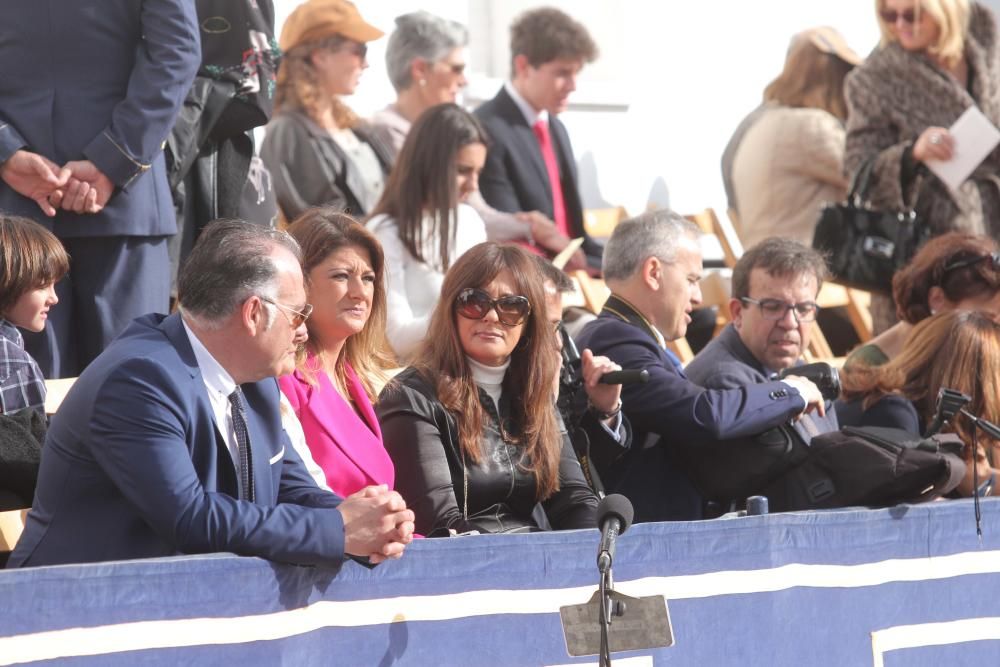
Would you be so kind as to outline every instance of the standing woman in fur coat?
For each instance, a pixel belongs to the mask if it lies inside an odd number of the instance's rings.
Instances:
[[[847,78],[846,95],[848,106],[845,170],[849,177],[869,158],[875,159],[868,196],[875,208],[898,209],[914,205],[919,221],[936,235],[955,230],[1000,237],[1000,148],[993,150],[957,191],[952,191],[925,167],[926,160],[951,160],[957,147],[948,129],[968,107],[975,106],[995,125],[1000,125],[1000,55],[995,17],[989,9],[969,0],[874,0],[882,39],[879,47]],[[886,329],[896,318],[890,298],[877,296],[871,301],[876,332]]]

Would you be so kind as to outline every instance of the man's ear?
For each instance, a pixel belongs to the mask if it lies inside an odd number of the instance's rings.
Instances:
[[[657,291],[660,287],[662,282],[663,264],[657,257],[652,256],[644,260],[641,266],[641,272],[642,280],[649,290]]]
[[[266,306],[262,300],[256,296],[251,296],[244,301],[240,307],[240,322],[243,327],[251,336],[255,336],[265,329],[267,314],[264,310]]]
[[[522,54],[514,55],[513,62],[514,78],[518,78],[523,76],[531,65],[526,55]]]
[[[731,298],[728,303],[731,319],[736,329],[740,328],[742,324],[742,312],[744,305],[740,299],[735,298]]]

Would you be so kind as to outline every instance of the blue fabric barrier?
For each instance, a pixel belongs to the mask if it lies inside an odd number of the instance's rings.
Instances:
[[[596,530],[559,533],[468,537],[414,542],[402,559],[370,569],[349,562],[338,572],[274,564],[260,559],[218,555],[0,571],[0,665],[64,660],[74,665],[272,665],[541,665],[596,664],[596,658],[568,658],[558,615],[559,606],[586,602],[596,587]],[[983,501],[983,542],[977,542],[971,502],[957,501],[873,511],[813,512],[687,523],[636,525],[620,538],[615,563],[616,590],[630,596],[665,595],[677,640],[674,647],[612,655],[622,667],[644,665],[869,665],[882,666],[1000,665],[1000,498]]]

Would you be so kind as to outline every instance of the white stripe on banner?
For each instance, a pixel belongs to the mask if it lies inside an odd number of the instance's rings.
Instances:
[[[1000,640],[1000,616],[990,618],[972,618],[953,621],[899,626],[872,632],[873,667],[884,667],[884,654],[889,651],[930,646],[948,645],[983,640]]]
[[[303,608],[275,613],[223,618],[201,618],[131,622],[102,626],[49,631],[0,638],[0,665],[139,650],[243,643],[287,638],[323,628],[368,626],[407,621],[438,621],[490,615],[558,613],[559,607],[588,601],[595,585],[560,589],[495,590],[350,601],[320,601]],[[963,575],[1000,573],[1000,550],[915,559],[897,559],[854,565],[826,565],[792,564],[770,569],[716,572],[668,577],[654,577],[616,582],[616,590],[633,597],[662,595],[671,600],[781,591],[796,587],[819,588],[856,588],[896,582],[946,579]]]

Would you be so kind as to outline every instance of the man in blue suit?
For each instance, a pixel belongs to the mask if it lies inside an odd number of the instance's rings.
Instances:
[[[669,210],[648,213],[619,224],[606,245],[602,271],[612,294],[598,318],[585,326],[578,339],[579,345],[607,357],[627,369],[646,369],[650,374],[649,383],[624,386],[622,398],[623,408],[633,428],[633,446],[595,460],[615,459],[600,472],[608,491],[624,494],[632,501],[637,521],[684,520],[703,518],[703,500],[683,466],[681,448],[709,441],[726,440],[756,435],[813,409],[824,412],[822,394],[810,381],[796,377],[722,390],[704,389],[687,379],[678,358],[665,348],[666,341],[684,337],[692,310],[701,303],[702,261],[697,227]]]
[[[293,370],[296,351],[307,337],[305,322],[312,308],[306,303],[297,245],[288,235],[238,221],[221,221],[205,228],[178,281],[180,313],[169,316],[149,315],[138,318],[83,373],[65,398],[48,431],[33,505],[9,566],[30,566],[140,558],[223,551],[299,564],[337,566],[347,553],[376,562],[399,555],[412,538],[413,516],[397,493],[371,486],[344,500],[316,487],[281,427],[278,387],[274,377]]]
[[[27,346],[47,377],[76,376],[136,315],[167,310],[170,284],[167,238],[177,230],[162,149],[201,60],[194,0],[11,0],[4,2],[0,24],[0,210],[32,218],[49,227],[61,239],[72,259],[71,273],[56,287],[61,304],[52,311],[46,332],[26,338]]]
[[[479,179],[480,190],[487,203],[500,211],[517,213],[538,211],[555,222],[557,234],[536,235],[535,242],[553,252],[561,251],[570,238],[585,237],[582,253],[569,268],[600,267],[601,247],[586,235],[583,225],[583,209],[577,181],[577,169],[568,132],[557,116],[568,108],[568,97],[576,88],[576,78],[583,66],[597,57],[597,48],[585,27],[561,11],[553,8],[541,8],[523,13],[511,26],[512,79],[495,96],[475,110],[491,139],[487,159]]]

